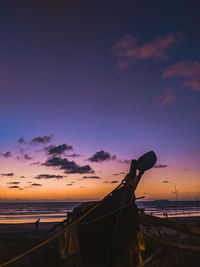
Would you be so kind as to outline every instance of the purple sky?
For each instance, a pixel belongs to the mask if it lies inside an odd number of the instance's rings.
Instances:
[[[77,157],[74,161],[81,166],[89,164],[94,170],[105,171],[105,176],[113,172],[112,165],[104,166],[102,162],[94,166],[86,160],[97,152],[102,150],[116,156],[120,160],[136,158],[149,150],[155,150],[159,163],[173,166],[179,178],[183,169],[190,169],[190,175],[194,177],[192,183],[199,187],[200,139],[200,39],[199,34],[200,16],[200,4],[196,1],[152,1],[148,2],[138,1],[89,1],[20,1],[5,1],[1,3],[0,30],[1,35],[0,90],[0,172],[14,172],[8,163],[21,164],[20,159],[27,154],[31,159],[25,160],[23,164],[29,167],[32,174],[30,163],[48,159],[44,151],[44,146],[65,144],[73,146],[73,153],[81,154],[83,158]],[[37,136],[53,136],[48,145],[38,146],[16,142],[19,138],[24,137],[26,143]],[[127,171],[128,165],[119,164],[118,170]],[[61,156],[72,160],[66,154]],[[5,155],[10,150],[11,157]]]

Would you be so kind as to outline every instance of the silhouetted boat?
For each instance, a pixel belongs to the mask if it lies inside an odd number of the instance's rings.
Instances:
[[[61,258],[64,259],[66,266],[74,267],[75,266],[99,267],[106,266],[118,266],[120,263],[125,266],[136,266],[141,260],[140,250],[143,246],[142,240],[139,228],[139,223],[138,210],[136,205],[134,192],[144,172],[153,167],[156,162],[156,156],[154,152],[150,151],[137,160],[133,160],[131,164],[130,171],[126,176],[122,183],[109,195],[100,202],[91,202],[85,203],[74,209],[72,213],[68,214],[66,225],[70,225],[95,206],[98,206],[93,210],[77,224],[63,235],[60,241],[60,250]]]
[[[62,227],[67,227],[74,224],[71,228],[67,229],[61,237],[59,243],[60,256],[63,262],[63,266],[72,267],[125,267],[142,266],[146,265],[151,266],[200,266],[200,257],[196,254],[200,252],[200,228],[196,226],[187,225],[165,218],[160,218],[145,214],[144,210],[138,209],[135,203],[135,197],[134,192],[144,172],[154,166],[156,162],[156,154],[152,151],[145,154],[137,160],[133,160],[131,164],[130,171],[125,177],[121,184],[110,194],[101,201],[84,203],[69,213]],[[142,261],[141,252],[145,250],[143,236],[148,248],[146,252],[144,263]]]

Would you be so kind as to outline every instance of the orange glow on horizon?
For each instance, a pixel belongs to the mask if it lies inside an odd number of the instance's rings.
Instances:
[[[129,164],[123,165],[116,162],[111,162],[99,164],[96,163],[95,168],[97,170],[95,175],[100,177],[98,179],[83,179],[84,175],[78,174],[70,174],[62,179],[34,179],[38,174],[45,173],[49,173],[57,175],[63,175],[62,170],[51,169],[51,171],[46,167],[41,165],[31,166],[22,162],[17,164],[15,160],[10,160],[13,161],[12,168],[12,172],[15,174],[11,177],[1,176],[0,197],[0,201],[49,201],[74,201],[94,199],[93,200],[101,199],[116,187],[123,178],[129,169]],[[174,191],[174,183],[177,188],[177,196],[179,200],[184,199],[189,199],[191,200],[200,199],[200,188],[199,169],[185,170],[184,167],[169,167],[157,169],[153,168],[144,174],[140,182],[136,191],[136,197],[145,196],[144,200],[159,199],[169,199],[174,200],[176,197]],[[7,162],[2,169],[0,173],[7,173],[11,172],[10,166]],[[19,182],[19,188],[9,188],[12,182]],[[39,184],[38,186],[32,186],[33,182]],[[113,181],[118,181],[118,183],[110,183]],[[119,175],[115,175],[115,173],[122,173]],[[19,178],[23,175],[26,178]],[[163,183],[163,181],[168,181],[168,183]]]

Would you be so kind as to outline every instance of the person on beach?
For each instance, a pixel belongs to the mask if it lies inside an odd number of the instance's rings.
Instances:
[[[168,217],[168,216],[167,212],[163,212],[163,217],[167,219]]]
[[[35,230],[38,231],[39,229],[39,224],[40,218],[38,218],[38,219],[35,223]]]

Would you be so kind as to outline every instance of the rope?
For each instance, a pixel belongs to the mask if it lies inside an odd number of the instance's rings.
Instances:
[[[10,260],[2,264],[0,264],[0,267],[6,266],[13,262],[14,262],[19,259],[28,254],[29,254],[39,248],[48,243],[66,231],[66,230],[70,228],[79,222],[95,209],[109,196],[115,191],[123,184],[125,180],[121,180],[123,181],[113,190],[99,202],[93,207],[81,216],[76,220],[70,224],[65,227],[65,228],[48,239],[37,245],[31,249],[25,252]]]
[[[132,195],[131,199],[128,204],[112,211],[102,216],[92,220],[82,223],[80,224],[82,225],[89,224],[97,221],[102,219],[115,213],[129,207],[131,205],[134,195]]]
[[[64,231],[62,230],[63,231],[59,232],[53,236],[41,243],[37,245],[31,249],[27,251],[12,259],[0,265],[0,267],[6,266],[11,263],[17,260],[30,253],[34,251],[42,246],[46,244],[57,237],[58,236]]]
[[[132,196],[128,204],[112,211],[104,215],[92,220],[82,223],[81,225],[89,224],[97,221],[102,219],[115,213],[129,207],[131,204],[133,200],[134,196],[134,194],[132,194]],[[134,187],[136,186],[137,181],[135,178],[134,180],[130,178],[128,178],[128,174],[125,178],[115,190],[112,191],[115,191],[117,189],[125,182],[131,186]],[[140,198],[136,198],[136,199],[140,199],[145,197],[138,197]]]

